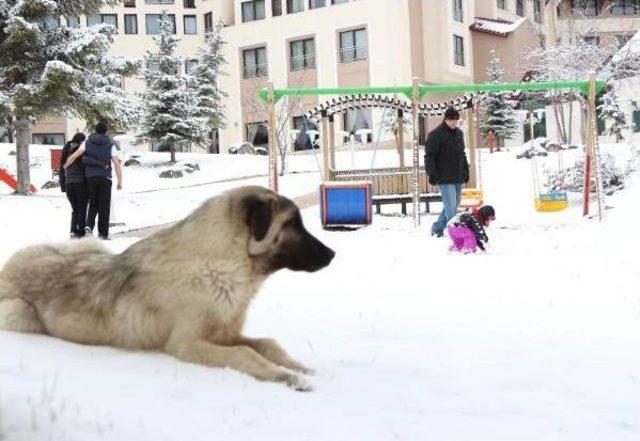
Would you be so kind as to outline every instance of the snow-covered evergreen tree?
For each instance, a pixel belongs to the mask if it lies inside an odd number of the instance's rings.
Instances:
[[[113,78],[132,75],[138,67],[135,61],[127,62],[108,55],[114,30],[108,26],[83,27],[77,28],[69,27],[62,18],[97,13],[102,6],[118,4],[117,0],[0,0],[0,83],[3,89],[4,100],[15,122],[17,158],[18,192],[26,195],[30,181],[28,148],[30,141],[30,124],[32,119],[48,115],[71,116],[119,120],[126,105],[120,92],[99,87],[100,84],[113,83]]]
[[[620,143],[624,140],[624,136],[622,134],[622,130],[628,129],[628,126],[625,113],[620,108],[617,101],[617,97],[613,89],[606,92],[601,98],[600,103],[597,107],[597,111],[599,112],[599,118],[609,122],[609,126],[606,133],[610,136],[615,134],[616,142]]]
[[[167,146],[171,154],[171,162],[175,162],[175,153],[177,145],[191,142],[199,144],[204,142],[208,131],[206,118],[199,116],[197,90],[193,76],[179,73],[179,69],[183,59],[175,52],[179,40],[173,33],[173,23],[169,20],[166,10],[162,14],[159,36],[154,38],[157,45],[157,51],[147,51],[147,67],[145,71],[145,78],[147,82],[147,88],[142,97],[142,123],[137,137],[139,141],[157,141],[162,146]]]
[[[212,128],[219,128],[221,129],[226,127],[226,118],[223,100],[229,95],[219,87],[219,76],[225,74],[222,70],[223,66],[227,63],[223,53],[223,45],[226,44],[222,36],[221,32],[223,25],[220,20],[213,29],[205,34],[205,46],[198,51],[198,62],[190,74],[195,78],[198,98],[199,116],[206,118],[208,125]]]
[[[487,98],[481,103],[481,116],[479,122],[479,127],[481,132],[485,137],[491,129],[498,138],[509,139],[514,136],[519,125],[512,105],[506,98],[506,94],[503,92],[488,93]],[[487,68],[487,74],[490,83],[497,83],[501,82],[504,75],[504,70],[501,66],[500,61],[492,49],[490,56],[489,65]]]

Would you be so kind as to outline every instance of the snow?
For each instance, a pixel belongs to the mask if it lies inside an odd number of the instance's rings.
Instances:
[[[249,312],[246,334],[275,337],[292,355],[318,371],[308,379],[316,390],[299,394],[279,385],[258,382],[235,371],[187,365],[163,354],[83,346],[47,337],[0,332],[0,439],[13,441],[50,440],[340,440],[637,440],[640,436],[640,305],[637,259],[640,237],[629,223],[638,216],[640,177],[632,174],[625,188],[606,199],[607,215],[603,223],[581,217],[580,194],[570,194],[570,208],[558,213],[536,213],[532,205],[531,161],[514,159],[520,149],[481,155],[485,200],[496,208],[497,220],[489,227],[488,253],[464,256],[447,252],[448,240],[429,237],[427,231],[436,214],[422,217],[422,226],[414,230],[411,219],[386,206],[371,226],[352,232],[328,232],[320,228],[317,206],[302,211],[306,226],[338,254],[329,268],[312,275],[282,271],[268,280]],[[203,200],[229,188],[250,183],[267,184],[265,157],[252,156],[179,154],[178,160],[198,163],[202,170],[179,180],[158,180],[169,153],[144,153],[140,158],[145,166],[124,170],[125,191],[117,195],[116,208],[128,228],[180,219]],[[68,205],[63,194],[52,188],[32,197],[0,196],[0,264],[15,250],[34,241],[66,239]],[[316,191],[319,179],[313,155],[289,157],[292,172],[281,179],[283,194],[293,197]],[[33,180],[39,186],[49,175],[48,146],[31,148]],[[396,152],[386,149],[376,153],[376,166],[395,165]],[[626,145],[601,146],[623,160],[630,154]],[[0,145],[0,165],[11,166],[10,145]],[[136,238],[120,238],[107,243],[116,251],[122,250]],[[370,167],[371,152],[358,151],[357,166]],[[263,173],[263,177],[211,184],[206,182]],[[348,151],[337,156],[338,165],[351,163]],[[554,153],[538,161],[558,163]]]
[[[520,25],[527,19],[523,17],[519,18],[513,22],[503,21],[497,21],[492,19],[488,19],[480,17],[475,17],[474,22],[471,26],[473,29],[478,30],[487,31],[493,33],[503,34],[505,35],[512,32],[520,26]]]
[[[611,59],[611,62],[614,63],[625,60],[631,56],[640,56],[640,32],[636,32],[630,40],[615,53]]]

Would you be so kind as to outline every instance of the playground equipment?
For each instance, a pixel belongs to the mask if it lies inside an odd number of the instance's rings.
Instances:
[[[484,193],[482,188],[481,149],[478,149],[477,176],[470,176],[470,181],[476,187],[462,189],[461,199],[459,207],[465,209],[477,208],[483,205],[484,199]],[[477,107],[467,112],[468,122],[468,127],[467,129],[469,133],[468,144],[470,155],[470,175],[475,171],[475,167],[476,162],[475,158],[476,148],[480,137],[479,130],[473,130],[477,116]]]
[[[543,194],[540,190],[537,161],[535,151],[531,158],[533,182],[534,200],[534,206],[537,211],[542,212],[552,212],[564,210],[568,207],[568,197],[566,191],[551,191]],[[534,135],[534,112],[530,111],[528,116],[530,132],[530,140],[533,151]],[[564,176],[562,164],[562,156],[561,149],[557,151],[559,163],[558,168],[563,177],[563,188],[564,186]]]
[[[16,191],[18,187],[18,183],[15,177],[6,170],[0,167],[0,180],[8,185]],[[36,187],[31,184],[29,186],[29,191],[36,194],[37,190]]]
[[[325,182],[320,185],[320,202],[321,218],[323,227],[347,225],[366,225],[370,224],[372,219],[371,204],[372,185],[370,181],[356,181],[352,182]]]
[[[323,176],[326,182],[338,180],[362,180],[371,177],[375,194],[371,203],[382,204],[386,195],[380,193],[386,182],[402,187],[393,189],[404,193],[389,194],[389,198],[397,203],[412,202],[414,226],[420,225],[419,203],[423,201],[438,200],[440,196],[426,183],[426,175],[419,165],[419,122],[421,117],[442,115],[448,106],[452,106],[458,110],[463,110],[473,106],[474,100],[482,99],[482,93],[520,90],[539,91],[555,89],[578,89],[588,96],[588,108],[593,130],[588,131],[586,153],[587,165],[594,163],[594,171],[597,175],[598,217],[602,219],[604,207],[601,186],[598,146],[594,141],[595,115],[595,92],[605,86],[603,82],[596,82],[594,73],[587,81],[562,81],[540,82],[443,85],[420,85],[415,77],[411,86],[378,87],[306,88],[275,89],[272,82],[268,82],[268,87],[259,91],[259,97],[267,102],[269,135],[269,187],[278,192],[278,186],[275,123],[276,119],[275,104],[282,96],[343,95],[315,107],[307,113],[308,117],[320,122],[322,136]],[[333,113],[365,107],[387,107],[397,111],[400,121],[403,113],[410,112],[413,122],[412,167],[404,166],[404,146],[400,128],[398,139],[400,168],[375,169],[375,173],[365,170],[340,171],[335,169],[335,154],[333,132]],[[454,93],[458,92],[471,94],[441,103],[424,104],[419,101],[427,94]],[[588,215],[589,207],[588,189],[591,183],[587,176],[591,168],[586,166],[585,180],[584,215]],[[471,168],[471,186],[476,187],[474,162]],[[403,94],[409,101],[389,97],[384,95]]]

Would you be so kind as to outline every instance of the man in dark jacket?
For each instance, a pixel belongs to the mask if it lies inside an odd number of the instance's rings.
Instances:
[[[90,159],[85,162],[85,171],[90,205],[98,213],[98,234],[101,239],[108,239],[112,182],[112,162],[116,172],[118,190],[122,189],[122,170],[117,150],[107,132],[107,125],[101,122],[96,125],[95,133],[90,135],[85,142],[67,161],[65,168],[72,164],[81,155],[85,155]]]
[[[451,107],[446,110],[443,123],[429,133],[426,143],[425,154],[425,166],[430,184],[438,186],[442,197],[443,209],[438,218],[431,228],[431,234],[441,237],[448,221],[456,215],[458,206],[460,202],[462,185],[469,181],[469,165],[466,157],[463,132],[458,128],[460,116],[458,111]]]

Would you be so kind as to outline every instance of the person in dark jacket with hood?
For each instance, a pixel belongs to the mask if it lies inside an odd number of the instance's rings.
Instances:
[[[118,153],[111,139],[107,134],[107,125],[101,122],[96,125],[95,133],[90,135],[84,143],[65,163],[65,168],[69,167],[77,161],[79,157],[83,156],[82,160],[84,164],[90,205],[98,212],[98,234],[101,239],[108,240],[112,181],[112,162],[116,172],[118,190],[122,189],[122,170]]]
[[[431,228],[431,234],[439,237],[443,236],[447,222],[456,215],[458,206],[461,200],[462,184],[469,181],[469,165],[466,157],[463,133],[458,127],[460,117],[459,112],[450,106],[445,113],[443,123],[430,132],[426,141],[425,156],[425,166],[430,184],[438,186],[442,197],[443,209],[438,218]]]
[[[85,174],[84,165],[81,161],[77,161],[66,169],[60,166],[59,175],[61,190],[65,193],[72,207],[70,234],[71,238],[82,238],[85,234],[85,224],[88,198]],[[85,141],[86,137],[83,133],[76,133],[71,140],[64,145],[61,157],[61,164],[64,164],[71,155],[77,151],[81,144]]]

